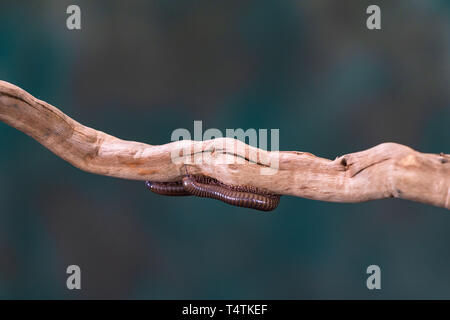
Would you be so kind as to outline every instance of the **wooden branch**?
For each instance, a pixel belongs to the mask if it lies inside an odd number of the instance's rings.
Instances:
[[[32,137],[44,146],[79,169],[92,173],[135,180],[172,181],[179,180],[182,175],[181,168],[185,162],[201,159],[207,155],[210,161],[189,164],[190,172],[203,174],[233,185],[249,185],[275,193],[325,201],[346,202],[357,202],[392,197],[412,200],[450,209],[450,154],[424,154],[402,145],[394,143],[384,143],[367,150],[341,156],[333,160],[324,159],[305,152],[270,152],[251,147],[237,140],[226,138],[204,141],[179,141],[157,146],[136,142],[122,140],[102,132],[83,126],[46,102],[37,99],[22,89],[4,81],[0,81],[0,120]],[[278,169],[263,175],[261,170],[268,169],[267,164],[276,162],[278,159]],[[258,156],[255,161],[250,161],[256,152]]]

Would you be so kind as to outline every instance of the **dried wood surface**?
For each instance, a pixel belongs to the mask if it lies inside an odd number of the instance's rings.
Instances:
[[[421,153],[406,146],[394,143],[384,143],[364,151],[344,155],[332,160],[317,157],[309,153],[292,151],[269,152],[249,146],[237,140],[226,138],[203,141],[179,141],[161,145],[155,145],[123,140],[80,124],[55,107],[34,97],[22,89],[7,82],[0,81],[0,120],[30,136],[57,155],[79,169],[96,174],[136,180],[175,181],[181,178],[183,164],[190,160],[189,169],[190,173],[208,175],[227,184],[252,186],[283,195],[289,195],[325,201],[346,202],[358,202],[391,197],[407,199],[450,209],[450,155]],[[267,169],[268,159],[275,163],[278,159],[278,169],[263,175],[261,170]],[[196,163],[195,160],[206,156],[209,160]],[[248,161],[255,152],[258,156],[255,161]],[[173,162],[173,154],[180,156]]]

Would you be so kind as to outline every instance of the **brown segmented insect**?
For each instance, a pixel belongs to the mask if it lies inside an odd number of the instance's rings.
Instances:
[[[280,199],[280,195],[270,193],[251,186],[234,186],[225,184],[211,177],[200,175],[190,175],[185,167],[185,172],[181,181],[171,182],[154,182],[146,181],[147,188],[157,194],[171,196],[186,196],[191,195],[208,198],[216,199],[232,205],[250,208],[263,211],[269,211],[273,210],[278,206]]]

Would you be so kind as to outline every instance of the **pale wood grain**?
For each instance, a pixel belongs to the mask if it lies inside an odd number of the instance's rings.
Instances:
[[[204,141],[178,141],[159,146],[130,141],[126,141],[82,125],[69,117],[55,107],[34,97],[22,89],[7,82],[0,81],[0,120],[30,136],[58,156],[80,169],[92,173],[135,180],[172,181],[181,179],[183,163],[194,154],[198,157],[208,155],[212,161],[189,165],[190,173],[199,173],[213,177],[227,184],[254,186],[274,193],[301,197],[325,201],[346,202],[358,202],[391,197],[407,199],[450,209],[450,155],[420,153],[406,146],[394,143],[384,143],[364,151],[348,154],[332,160],[320,158],[308,153],[291,151],[269,152],[251,147],[237,140],[226,138]],[[271,175],[261,174],[262,164],[246,161],[255,151],[260,159],[279,159],[279,169]],[[175,163],[170,154],[182,152],[183,148],[189,148],[190,152]],[[225,159],[235,162],[230,164],[224,164]]]

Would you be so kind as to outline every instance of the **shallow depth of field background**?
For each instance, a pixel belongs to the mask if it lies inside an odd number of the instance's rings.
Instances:
[[[187,1],[77,1],[15,1],[0,5],[0,79],[12,82],[53,105],[83,124],[122,138],[154,144],[167,143],[174,128],[193,129],[193,120],[202,120],[204,128],[280,129],[280,150],[303,150],[330,159],[389,141],[405,144],[426,153],[450,152],[450,1],[271,1],[267,0]],[[385,200],[359,204],[327,203],[285,196],[274,213],[261,214],[212,200],[158,196],[146,190],[143,182],[122,180],[80,172],[20,132],[0,122],[0,298],[150,298],[154,299],[369,298],[450,298],[450,211],[404,200]],[[77,263],[82,269],[82,290],[77,292],[66,290],[66,266]],[[378,4],[382,11],[382,31],[367,31],[365,10],[369,4]],[[69,31],[66,27],[66,7],[76,2],[82,10],[82,31]],[[382,291],[366,290],[366,267],[372,263],[382,267]]]

